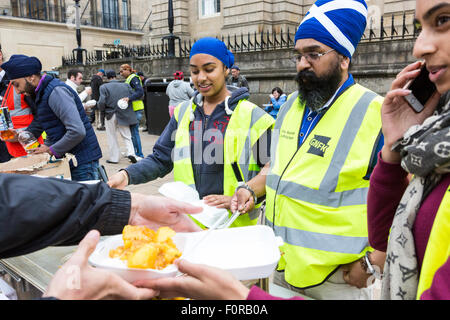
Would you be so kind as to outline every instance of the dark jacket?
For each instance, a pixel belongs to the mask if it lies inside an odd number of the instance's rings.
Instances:
[[[96,74],[92,76],[92,78],[90,84],[92,91],[91,98],[99,102],[100,94],[100,87],[103,83],[103,79],[99,76]]]
[[[131,95],[129,95],[129,99],[130,105],[132,101],[141,100],[143,100],[145,93],[140,80],[139,76],[136,76],[132,78],[130,82],[130,85],[133,90]]]
[[[38,120],[42,125],[47,134],[50,141],[55,142],[60,140],[66,134],[66,128],[61,120],[54,113],[48,103],[50,95],[55,88],[59,86],[62,86],[69,90],[72,94],[80,117],[85,129],[86,134],[83,140],[70,150],[68,152],[76,156],[78,164],[84,164],[102,158],[102,153],[94,131],[87,117],[80,99],[79,100],[78,94],[60,80],[45,76],[36,95],[37,114]],[[70,166],[73,167],[72,161]]]
[[[117,102],[121,99],[129,96],[132,92],[130,85],[120,82],[117,80],[112,80],[108,83],[103,84],[100,90],[100,98],[97,104],[100,111],[105,111],[106,119],[110,120],[113,115],[116,114],[117,121],[119,125],[126,126],[134,125],[138,123],[137,121],[136,114],[133,110],[132,106],[128,105],[128,108],[124,110],[118,107]]]
[[[193,162],[193,169],[196,188],[201,197],[211,194],[223,194],[223,188],[224,172],[223,163],[206,163],[204,157],[197,163],[194,152],[198,147],[198,143],[202,143],[201,150],[203,150],[211,144],[222,144],[213,150],[219,149],[223,150],[223,141],[197,141],[196,135],[194,129],[200,127],[202,137],[207,130],[221,130],[224,137],[230,118],[225,111],[225,103],[223,102],[217,106],[212,114],[208,118],[204,113],[202,107],[197,107],[194,113],[195,119],[191,124],[190,128],[191,142],[191,158]],[[129,166],[126,170],[130,178],[130,184],[138,184],[147,182],[166,175],[173,170],[172,151],[175,145],[174,136],[174,131],[177,130],[178,124],[173,116],[154,146],[152,154],[135,164]],[[247,88],[236,89],[228,88],[233,93],[229,100],[229,106],[231,110],[234,110],[240,100],[248,99],[249,95]],[[264,166],[270,156],[270,154],[263,160],[259,156],[265,154],[259,152],[259,142],[257,142],[253,151],[254,157],[260,166]],[[267,140],[268,151],[270,149],[270,128],[263,137]],[[194,99],[201,99],[201,95],[197,92]],[[265,147],[265,143],[260,144]]]
[[[131,208],[131,196],[129,192],[109,188],[105,183],[91,184],[82,184],[70,181],[51,178],[40,178],[23,175],[0,174],[0,237],[0,258],[6,258],[30,253],[44,248],[48,246],[78,244],[88,231],[94,229],[99,230],[102,235],[108,235],[119,234],[128,222]]]

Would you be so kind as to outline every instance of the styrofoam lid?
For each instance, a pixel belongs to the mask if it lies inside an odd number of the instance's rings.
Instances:
[[[190,187],[184,183],[179,181],[169,182],[162,185],[158,190],[161,194],[169,198],[177,200],[191,203],[200,200],[199,193],[194,189]]]

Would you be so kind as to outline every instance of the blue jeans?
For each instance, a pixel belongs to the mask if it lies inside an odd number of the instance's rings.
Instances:
[[[144,158],[144,154],[143,156],[141,141],[139,133],[139,123],[143,116],[143,110],[138,110],[140,111],[135,111],[137,120],[139,122],[135,125],[130,125],[131,136],[136,156],[143,158]]]
[[[71,168],[71,179],[74,181],[78,181],[99,180],[100,178],[98,169],[99,167],[99,162],[100,161],[96,160],[91,162],[79,165],[76,167]]]

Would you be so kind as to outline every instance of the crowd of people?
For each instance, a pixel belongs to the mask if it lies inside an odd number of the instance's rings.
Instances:
[[[144,183],[174,172],[174,179],[195,188],[206,204],[241,214],[231,227],[256,225],[261,213],[264,221],[284,242],[273,282],[303,296],[315,299],[373,299],[373,277],[381,281],[381,299],[450,299],[450,151],[450,41],[450,1],[417,0],[414,20],[419,31],[413,53],[418,60],[399,72],[385,98],[357,83],[349,71],[350,62],[366,27],[367,5],[364,1],[317,0],[300,23],[295,36],[296,91],[287,97],[279,88],[273,88],[270,114],[249,101],[249,91],[235,65],[234,54],[217,38],[200,38],[191,48],[189,59],[191,78],[196,90],[171,103],[175,108],[168,124],[154,146],[152,154],[113,175],[106,184],[84,185],[69,181],[40,180],[39,199],[52,199],[52,206],[40,208],[29,204],[34,197],[1,192],[4,213],[8,218],[0,220],[0,240],[7,245],[0,249],[0,258],[28,253],[50,245],[80,243],[77,253],[56,274],[44,295],[49,298],[74,299],[177,297],[200,299],[277,299],[256,286],[248,288],[223,270],[182,260],[175,262],[183,277],[143,280],[130,284],[110,273],[90,267],[86,262],[99,240],[99,234],[117,234],[125,224],[143,224],[151,227],[170,226],[177,231],[198,231],[206,228],[194,217],[202,208],[163,198],[133,194],[123,189],[128,185]],[[83,166],[81,173],[72,168],[75,177],[81,177],[97,165],[101,152],[80,98],[72,88],[58,80],[41,75],[38,58],[14,55],[1,66],[18,94],[35,95],[35,113],[51,144],[39,146],[38,151],[58,156],[70,151]],[[129,158],[144,157],[133,133],[142,108],[142,82],[129,65],[121,65],[120,72],[126,83],[117,82],[115,72],[106,72],[109,82],[101,86],[98,108],[105,112],[105,125],[108,132],[118,129],[126,142]],[[424,63],[429,72],[429,80],[437,87],[420,112],[416,112],[404,98],[412,93],[405,85],[418,76]],[[0,175],[1,184],[18,190],[37,183],[33,177]],[[79,267],[83,290],[74,290],[64,286],[67,275],[63,270],[74,265]],[[22,232],[23,221],[39,220],[34,232]],[[116,107],[121,99],[132,108],[126,112]]]

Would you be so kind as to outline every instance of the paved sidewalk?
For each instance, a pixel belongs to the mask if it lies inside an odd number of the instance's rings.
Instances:
[[[121,158],[118,164],[109,164],[105,161],[109,159],[109,149],[107,143],[106,131],[100,131],[95,128],[95,132],[102,150],[103,156],[100,160],[100,164],[104,166],[109,177],[116,173],[119,169],[125,168],[131,164],[128,158],[122,157]],[[132,192],[140,193],[150,195],[159,195],[158,189],[163,183],[173,181],[173,172],[164,177],[144,184],[136,185],[131,185],[125,188]],[[147,156],[152,153],[153,147],[159,136],[151,135],[146,132],[140,131],[140,134],[144,156]],[[119,134],[118,135],[118,139],[121,152],[125,152],[126,148]]]

